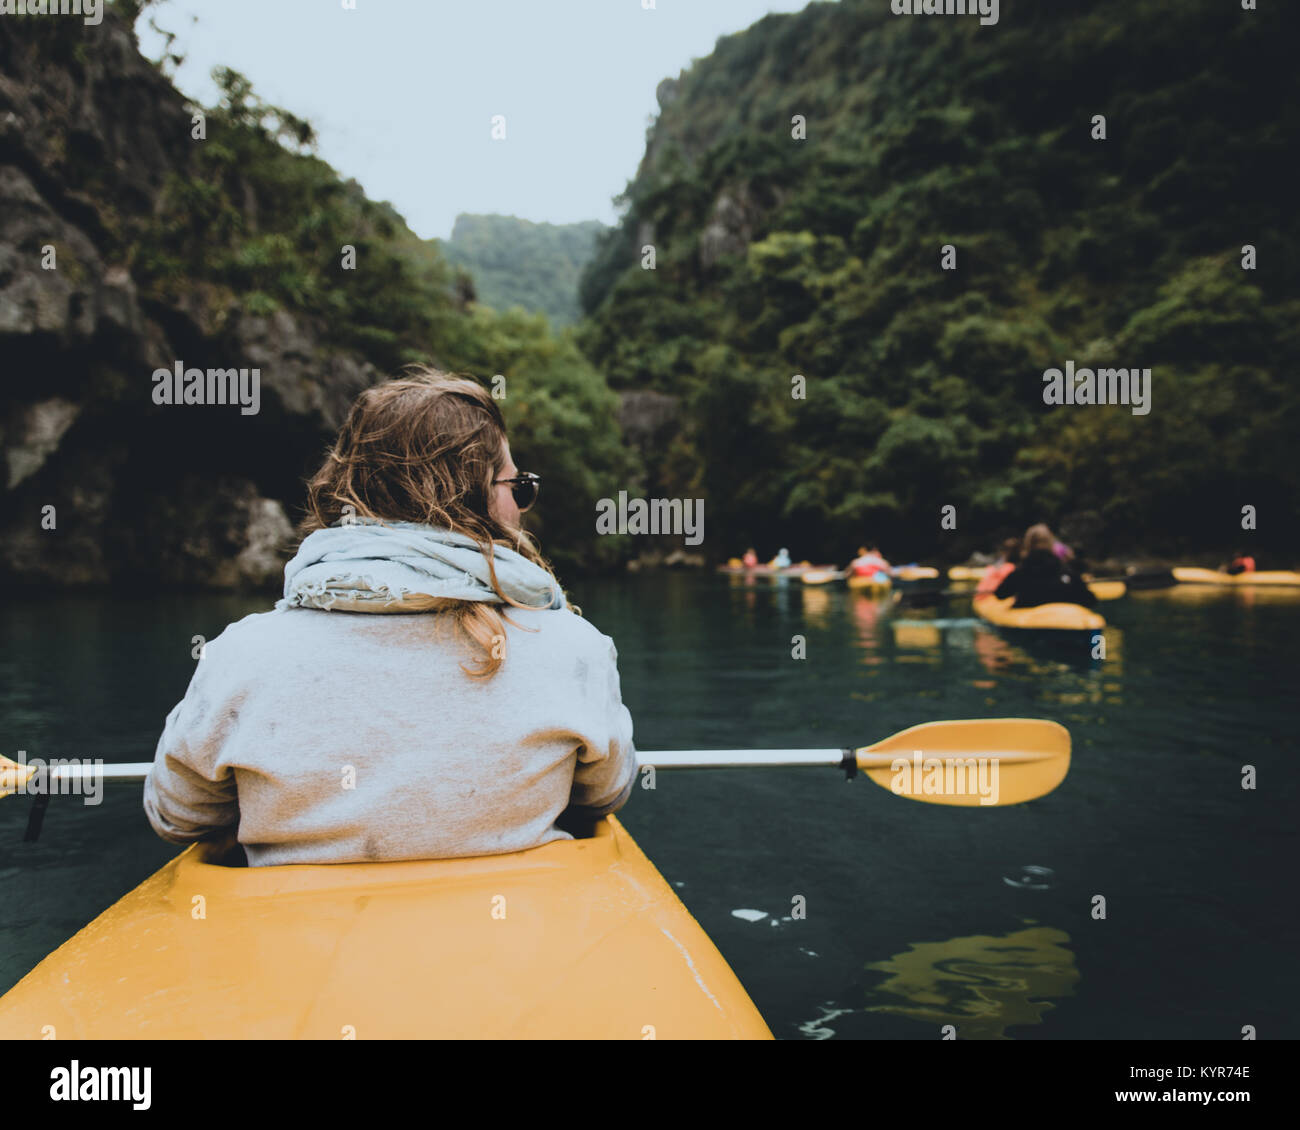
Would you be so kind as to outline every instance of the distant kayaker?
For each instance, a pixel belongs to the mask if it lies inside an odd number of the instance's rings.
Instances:
[[[1252,573],[1256,571],[1256,563],[1254,558],[1239,549],[1234,555],[1233,559],[1226,569],[1227,573],[1234,575],[1245,573]]]
[[[237,830],[251,865],[326,863],[475,856],[518,851],[571,836],[556,823],[581,823],[622,807],[638,773],[631,718],[621,699],[614,644],[572,609],[519,519],[537,497],[540,479],[515,468],[498,404],[478,382],[424,369],[361,392],[321,469],[309,483],[305,537],[285,571],[284,599],[272,611],[246,616],[206,644],[184,698],[169,714],[144,791],[144,810],[158,835],[183,844]]]
[[[1029,528],[1021,544],[1019,563],[998,585],[992,594],[1001,599],[1015,597],[1014,608],[1032,607],[1050,603],[1074,603],[1090,608],[1095,606],[1096,598],[1069,564],[1061,560],[1054,550],[1056,540],[1047,525],[1039,524]]]
[[[743,567],[751,569],[757,567],[759,563],[759,559],[755,549],[751,547],[747,549],[742,559]]]
[[[986,568],[984,575],[977,585],[976,595],[983,595],[993,593],[1004,579],[1015,569],[1020,556],[1021,540],[1016,538],[1007,538],[1002,544],[997,561]]]
[[[878,574],[889,576],[893,574],[893,568],[881,555],[875,546],[859,547],[858,555],[850,564],[849,569],[852,574],[858,576],[874,576]]]
[[[770,564],[772,568],[781,569],[789,568],[793,564],[787,549],[782,547]]]

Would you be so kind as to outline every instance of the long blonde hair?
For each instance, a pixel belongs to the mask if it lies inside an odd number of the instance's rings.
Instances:
[[[413,522],[455,531],[475,539],[487,561],[492,588],[507,606],[526,607],[503,593],[494,570],[493,545],[507,546],[542,568],[550,569],[528,533],[499,521],[492,513],[493,483],[505,466],[506,427],[497,403],[478,382],[423,366],[411,366],[401,377],[364,390],[356,399],[324,463],[308,483],[307,513],[299,528],[303,535],[350,517]],[[448,614],[462,637],[480,653],[477,667],[461,666],[471,677],[486,678],[498,672],[506,655],[503,616],[489,603],[430,598],[418,607]]]
[[[1045,524],[1039,523],[1028,528],[1024,537],[1021,547],[1021,559],[1027,558],[1030,553],[1036,550],[1052,551],[1056,542],[1056,538],[1049,527]]]

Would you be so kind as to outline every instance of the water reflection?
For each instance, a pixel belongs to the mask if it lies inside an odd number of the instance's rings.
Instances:
[[[868,993],[868,999],[885,998],[884,1003],[869,1004],[866,1010],[906,1017],[939,1026],[953,1024],[958,1039],[1009,1039],[1005,1032],[1008,1026],[1043,1023],[1044,1014],[1055,1007],[1054,999],[1071,996],[1080,978],[1067,932],[1048,927],[1034,926],[1005,935],[960,937],[937,943],[913,943],[908,951],[880,962],[870,963],[865,968],[891,975]]]
[[[863,665],[876,666],[885,663],[882,645],[882,626],[887,616],[888,601],[886,597],[872,596],[865,592],[847,590],[848,609],[854,632],[854,647],[865,653],[860,660]]]
[[[1239,604],[1249,609],[1260,605],[1265,607],[1296,603],[1300,598],[1300,587],[1280,587],[1241,587],[1232,590]]]
[[[811,585],[804,585],[802,594],[804,618],[808,624],[823,629],[829,628],[830,623],[831,595],[825,586]]]
[[[1124,660],[1124,631],[1113,624],[1098,632],[1005,632],[974,618],[940,614],[938,610],[895,606],[888,621],[893,646],[890,657],[894,664],[925,664],[943,668],[945,679],[958,679],[979,690],[992,691],[1002,682],[1033,683],[1037,699],[1073,707],[1085,703],[1122,703]]]
[[[894,641],[897,647],[912,649],[936,649],[941,646],[943,638],[940,628],[934,624],[921,621],[894,621],[891,625],[893,629]]]
[[[1226,601],[1234,601],[1239,605],[1247,607],[1261,606],[1294,605],[1300,602],[1300,586],[1228,586],[1179,584],[1168,588],[1129,592],[1129,598],[1155,602],[1162,601],[1185,605],[1208,605]]]
[[[893,609],[830,584],[826,603],[791,585],[791,611],[779,613],[771,581],[664,574],[584,580],[572,592],[594,626],[616,639],[623,690],[644,748],[803,747],[866,740],[929,718],[1047,716],[1068,724],[1075,745],[1069,785],[1039,803],[985,812],[915,804],[810,771],[660,775],[659,792],[639,790],[623,816],[644,850],[689,900],[778,1034],[938,1037],[936,1019],[957,1025],[958,1037],[1032,1034],[1077,1039],[1120,1031],[1209,1040],[1240,1029],[1242,1017],[1278,1011],[1277,973],[1294,965],[1295,900],[1286,898],[1294,855],[1294,710],[1300,594],[1239,589],[1136,593],[1106,606],[1106,660],[1066,656],[976,622],[968,598],[933,609]],[[22,596],[0,612],[0,713],[16,747],[48,755],[146,759],[192,672],[190,640],[268,606],[266,597],[239,600],[202,595]],[[0,860],[9,916],[0,914],[0,989],[4,989],[102,909],[109,892],[126,891],[175,852],[152,835],[129,791],[108,793],[101,807],[60,806],[37,844],[20,844],[28,813],[0,802],[0,829],[13,845]],[[1000,898],[1025,914],[1063,904],[1062,877],[1080,870],[1107,876],[1104,890],[1130,907],[1146,961],[1119,961],[1110,930],[1081,928],[1077,938],[1050,933],[1009,954],[996,949],[1022,941],[1012,937],[937,943],[930,959],[908,940],[949,938],[953,929],[1021,930],[1039,924],[989,917]],[[731,917],[732,908],[774,905],[797,889],[812,906],[806,939]],[[902,850],[955,878],[942,891],[917,887],[912,867],[853,867],[851,860],[896,858]],[[792,662],[790,640],[810,611],[820,624],[808,663]],[[1248,794],[1233,781],[1246,757],[1277,787]],[[1207,969],[1205,954],[1242,952],[1253,956],[1227,979]],[[1036,1028],[1016,1028],[1008,1019],[1060,1000]],[[1027,866],[1057,869],[1053,890],[1031,889]],[[880,907],[908,907],[902,935]],[[819,813],[814,836],[790,816],[804,811]],[[793,835],[747,836],[750,826],[792,829]],[[1103,704],[1057,707],[1063,694]],[[1082,982],[1054,946],[1073,950]],[[862,964],[880,959],[888,969],[867,973]]]
[[[988,631],[977,632],[974,646],[976,655],[980,663],[989,674],[996,675],[1010,668],[1019,661],[1028,659],[1026,653],[1015,648],[999,633]],[[996,685],[990,682],[985,685]]]
[[[1121,629],[1109,624],[1101,633],[1068,633],[1068,638],[1039,638],[1047,633],[1036,633],[1014,643],[993,632],[983,632],[977,637],[976,650],[984,669],[992,676],[1035,680],[1039,700],[1068,706],[1122,702],[1124,635]]]
[[[1054,884],[1055,874],[1052,869],[1039,865],[1030,864],[1023,866],[1008,874],[1003,876],[1003,882],[1010,886],[1020,889],[1041,890],[1051,889]]]

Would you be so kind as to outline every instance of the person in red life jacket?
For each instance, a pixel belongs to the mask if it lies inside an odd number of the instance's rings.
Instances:
[[[975,596],[992,594],[1006,577],[1015,569],[1020,556],[1020,539],[1008,538],[1003,542],[998,560],[992,565],[988,566],[976,589]]]
[[[759,560],[755,550],[753,547],[747,549],[742,559],[743,566],[746,568],[755,568],[759,564]]]
[[[858,576],[892,575],[894,571],[892,567],[880,554],[875,546],[859,548],[858,555],[850,564],[849,569],[852,574]]]
[[[1053,603],[1073,603],[1089,608],[1096,607],[1096,599],[1087,586],[1067,562],[1063,562],[1054,551],[1056,540],[1047,525],[1039,524],[1028,529],[1022,543],[1019,564],[999,584],[992,594],[1001,599],[1015,597],[1013,607],[1021,608]]]
[[[1256,571],[1256,563],[1253,557],[1238,550],[1226,571],[1231,575],[1235,575],[1243,573],[1252,573]]]

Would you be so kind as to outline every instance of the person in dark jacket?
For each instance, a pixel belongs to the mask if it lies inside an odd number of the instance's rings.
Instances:
[[[1097,600],[1069,562],[1064,561],[1053,551],[1057,540],[1045,524],[1029,527],[1024,537],[1020,561],[1016,569],[1003,579],[994,592],[997,598],[1015,597],[1013,607],[1023,608],[1052,603],[1071,603],[1090,608],[1095,607]]]

